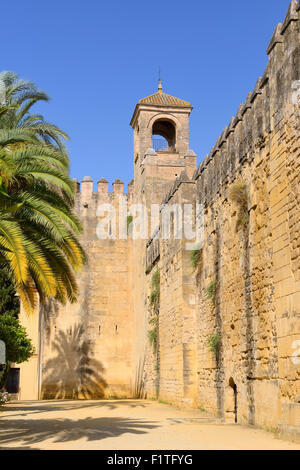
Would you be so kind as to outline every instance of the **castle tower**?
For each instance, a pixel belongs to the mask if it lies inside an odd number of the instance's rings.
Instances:
[[[148,216],[148,225],[147,229],[148,239],[156,232],[160,221],[152,217],[152,207],[160,205],[176,179],[184,172],[191,179],[196,169],[196,155],[189,147],[189,118],[192,108],[191,103],[172,96],[163,92],[161,80],[159,80],[158,91],[151,95],[138,101],[130,123],[134,131],[134,179],[133,202],[147,208]],[[148,343],[147,332],[149,328],[148,321],[148,299],[149,291],[148,287],[152,274],[147,277],[147,239],[137,239],[132,244],[131,266],[135,339],[133,356],[135,361],[133,382],[143,366],[144,356]],[[154,270],[159,267],[156,263]]]
[[[170,183],[184,171],[191,177],[196,169],[196,156],[193,151],[189,150],[189,116],[193,108],[189,102],[172,96],[163,92],[161,81],[159,78],[158,92],[138,101],[130,123],[134,131],[134,169],[135,189],[137,193],[144,188],[144,184],[158,184],[160,189],[158,193],[155,188],[157,202],[162,198]],[[151,197],[153,202],[153,193]]]

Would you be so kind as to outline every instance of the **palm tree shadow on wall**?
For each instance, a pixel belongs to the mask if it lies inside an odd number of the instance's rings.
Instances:
[[[103,398],[105,389],[108,385],[103,377],[105,370],[101,362],[93,358],[90,349],[90,341],[85,337],[83,325],[78,324],[69,328],[65,331],[61,330],[56,333],[56,337],[52,343],[52,348],[56,355],[46,361],[43,370],[42,399],[96,399]]]

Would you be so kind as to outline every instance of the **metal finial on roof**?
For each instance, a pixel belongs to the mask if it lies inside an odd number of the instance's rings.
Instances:
[[[161,81],[160,77],[159,79],[158,89],[158,93],[163,93]]]
[[[160,68],[159,66],[159,78],[158,89],[158,93],[163,93],[161,81]]]

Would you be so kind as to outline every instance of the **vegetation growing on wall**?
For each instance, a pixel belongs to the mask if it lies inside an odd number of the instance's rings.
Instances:
[[[149,341],[151,346],[155,346],[157,345],[158,329],[158,315],[154,315],[150,318],[149,323],[149,324],[153,328],[148,331],[148,335]]]
[[[149,301],[151,312],[151,316],[149,320],[149,324],[151,328],[148,332],[148,336],[150,344],[156,349],[158,341],[158,333],[159,321],[158,319],[160,303],[160,270],[158,269],[152,274],[151,285],[151,289],[150,294]]]
[[[213,304],[215,304],[216,292],[217,285],[217,281],[215,280],[211,282],[205,290],[205,300],[209,300],[213,302]]]
[[[153,273],[152,278],[151,284],[150,301],[150,305],[155,312],[158,312],[159,308],[160,298],[160,270],[158,269]]]
[[[238,214],[236,226],[236,231],[238,231],[242,228],[245,229],[248,225],[249,221],[248,204],[248,197],[246,184],[243,182],[239,182],[232,187],[230,191],[230,197],[232,201],[236,203],[239,209]]]
[[[217,358],[218,354],[220,341],[221,339],[219,334],[211,334],[208,339],[209,351],[213,353],[216,358]]]
[[[191,266],[192,265],[194,271],[195,271],[199,263],[201,252],[200,248],[195,250],[192,250],[190,253]]]
[[[133,216],[132,215],[128,215],[127,218],[127,234],[129,233],[130,227],[131,224],[133,220]]]

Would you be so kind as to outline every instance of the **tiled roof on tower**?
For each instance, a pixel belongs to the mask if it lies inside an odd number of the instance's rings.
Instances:
[[[159,78],[159,83],[158,90],[157,92],[144,98],[140,100],[139,100],[138,104],[145,104],[163,106],[176,106],[190,107],[191,103],[188,102],[170,95],[165,93],[163,93],[162,88],[161,81]]]

